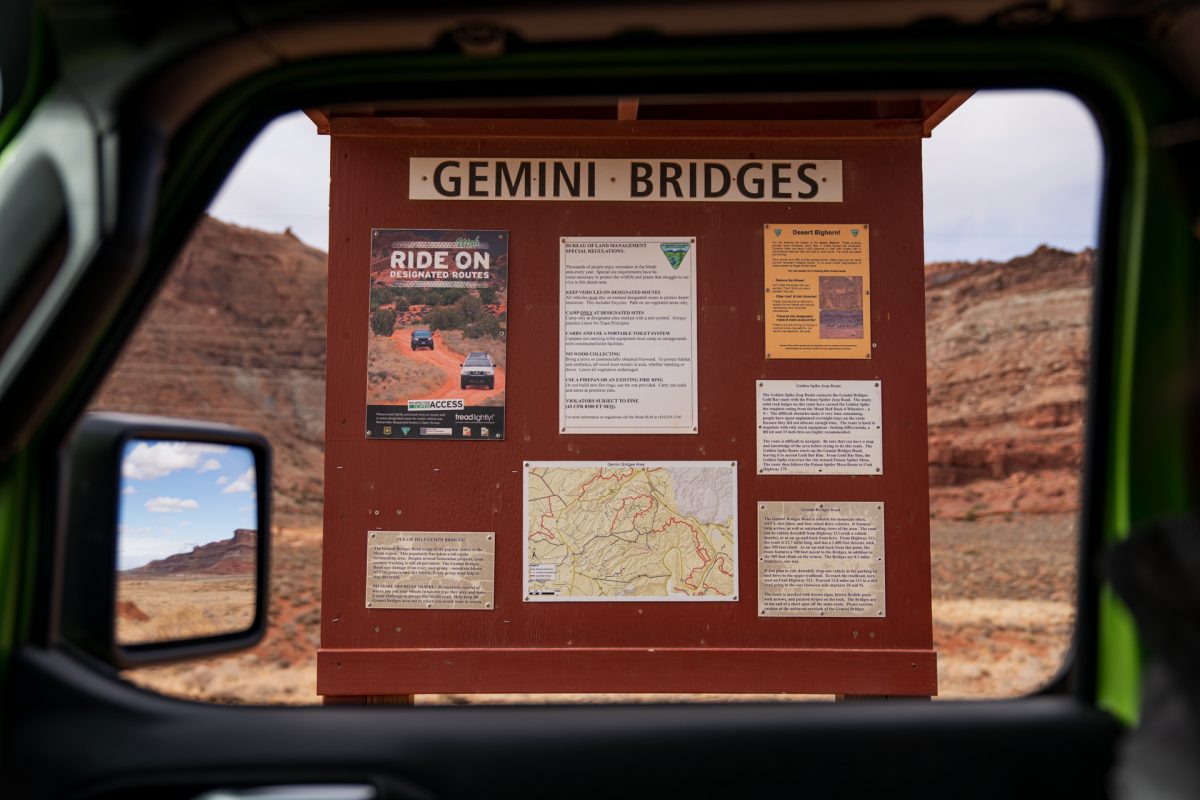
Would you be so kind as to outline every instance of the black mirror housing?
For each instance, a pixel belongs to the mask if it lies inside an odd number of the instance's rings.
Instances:
[[[56,573],[61,603],[57,612],[56,639],[69,649],[114,668],[121,669],[221,655],[254,646],[264,636],[268,615],[272,452],[268,441],[259,434],[223,425],[138,415],[95,413],[84,416],[60,456],[60,472],[67,512],[59,530],[60,553]],[[116,641],[118,524],[123,455],[127,442],[139,439],[241,447],[252,452],[256,474],[257,554],[253,621],[248,628],[231,633],[141,644],[121,644]]]

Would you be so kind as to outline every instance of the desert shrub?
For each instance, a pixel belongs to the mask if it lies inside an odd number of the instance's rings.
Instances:
[[[391,303],[398,309],[406,308],[409,304],[405,290],[397,287],[377,285],[370,289],[370,310],[373,312],[381,306]]]
[[[479,290],[479,300],[485,305],[491,305],[496,302],[497,294],[497,290],[492,287],[484,287]]]
[[[378,309],[370,316],[370,324],[373,332],[378,336],[391,336],[395,326],[396,320],[396,312],[392,309]]]
[[[467,290],[455,288],[409,288],[404,291],[410,304],[422,304],[434,306],[447,306],[452,305],[467,294]]]
[[[488,315],[484,315],[475,322],[467,325],[462,329],[466,337],[475,339],[484,338],[495,338],[499,337],[501,330],[500,322],[496,317]]]
[[[456,306],[447,306],[434,308],[426,312],[422,321],[433,330],[456,330],[461,329],[464,323],[461,313]]]
[[[382,305],[391,302],[393,298],[393,293],[389,287],[381,286],[373,286],[370,291],[370,309],[373,313]]]
[[[466,294],[458,299],[454,304],[461,315],[464,324],[468,324],[476,322],[485,314],[482,302],[479,297],[472,294]]]

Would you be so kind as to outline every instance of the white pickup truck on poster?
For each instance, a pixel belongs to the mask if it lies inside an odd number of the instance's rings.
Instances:
[[[698,432],[696,317],[696,237],[563,237],[560,242],[560,432],[568,434],[692,434]]]

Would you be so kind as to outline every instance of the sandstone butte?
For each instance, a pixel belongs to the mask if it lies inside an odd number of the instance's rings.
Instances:
[[[931,514],[944,518],[970,519],[989,515],[1074,511],[1078,506],[1078,472],[1081,461],[1093,252],[1072,253],[1044,247],[1008,262],[938,263],[926,267],[927,367]],[[326,255],[290,235],[260,232],[205,218],[198,224],[151,309],[110,374],[91,408],[226,422],[265,433],[275,446],[275,520],[286,527],[319,524],[322,501],[326,290]]]
[[[124,574],[131,576],[150,577],[185,575],[247,575],[256,573],[257,531],[248,529],[237,529],[230,539],[219,540],[194,547],[190,552],[176,554],[150,562],[138,568],[127,570]]]

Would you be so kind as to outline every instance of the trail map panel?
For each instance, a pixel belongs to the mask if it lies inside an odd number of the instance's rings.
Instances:
[[[443,439],[492,440],[504,439],[508,254],[509,232],[500,230],[372,228],[371,243],[366,392],[366,437],[373,439]]]
[[[524,594],[526,601],[736,601],[738,597],[737,542],[737,462],[526,462],[524,472]]]

